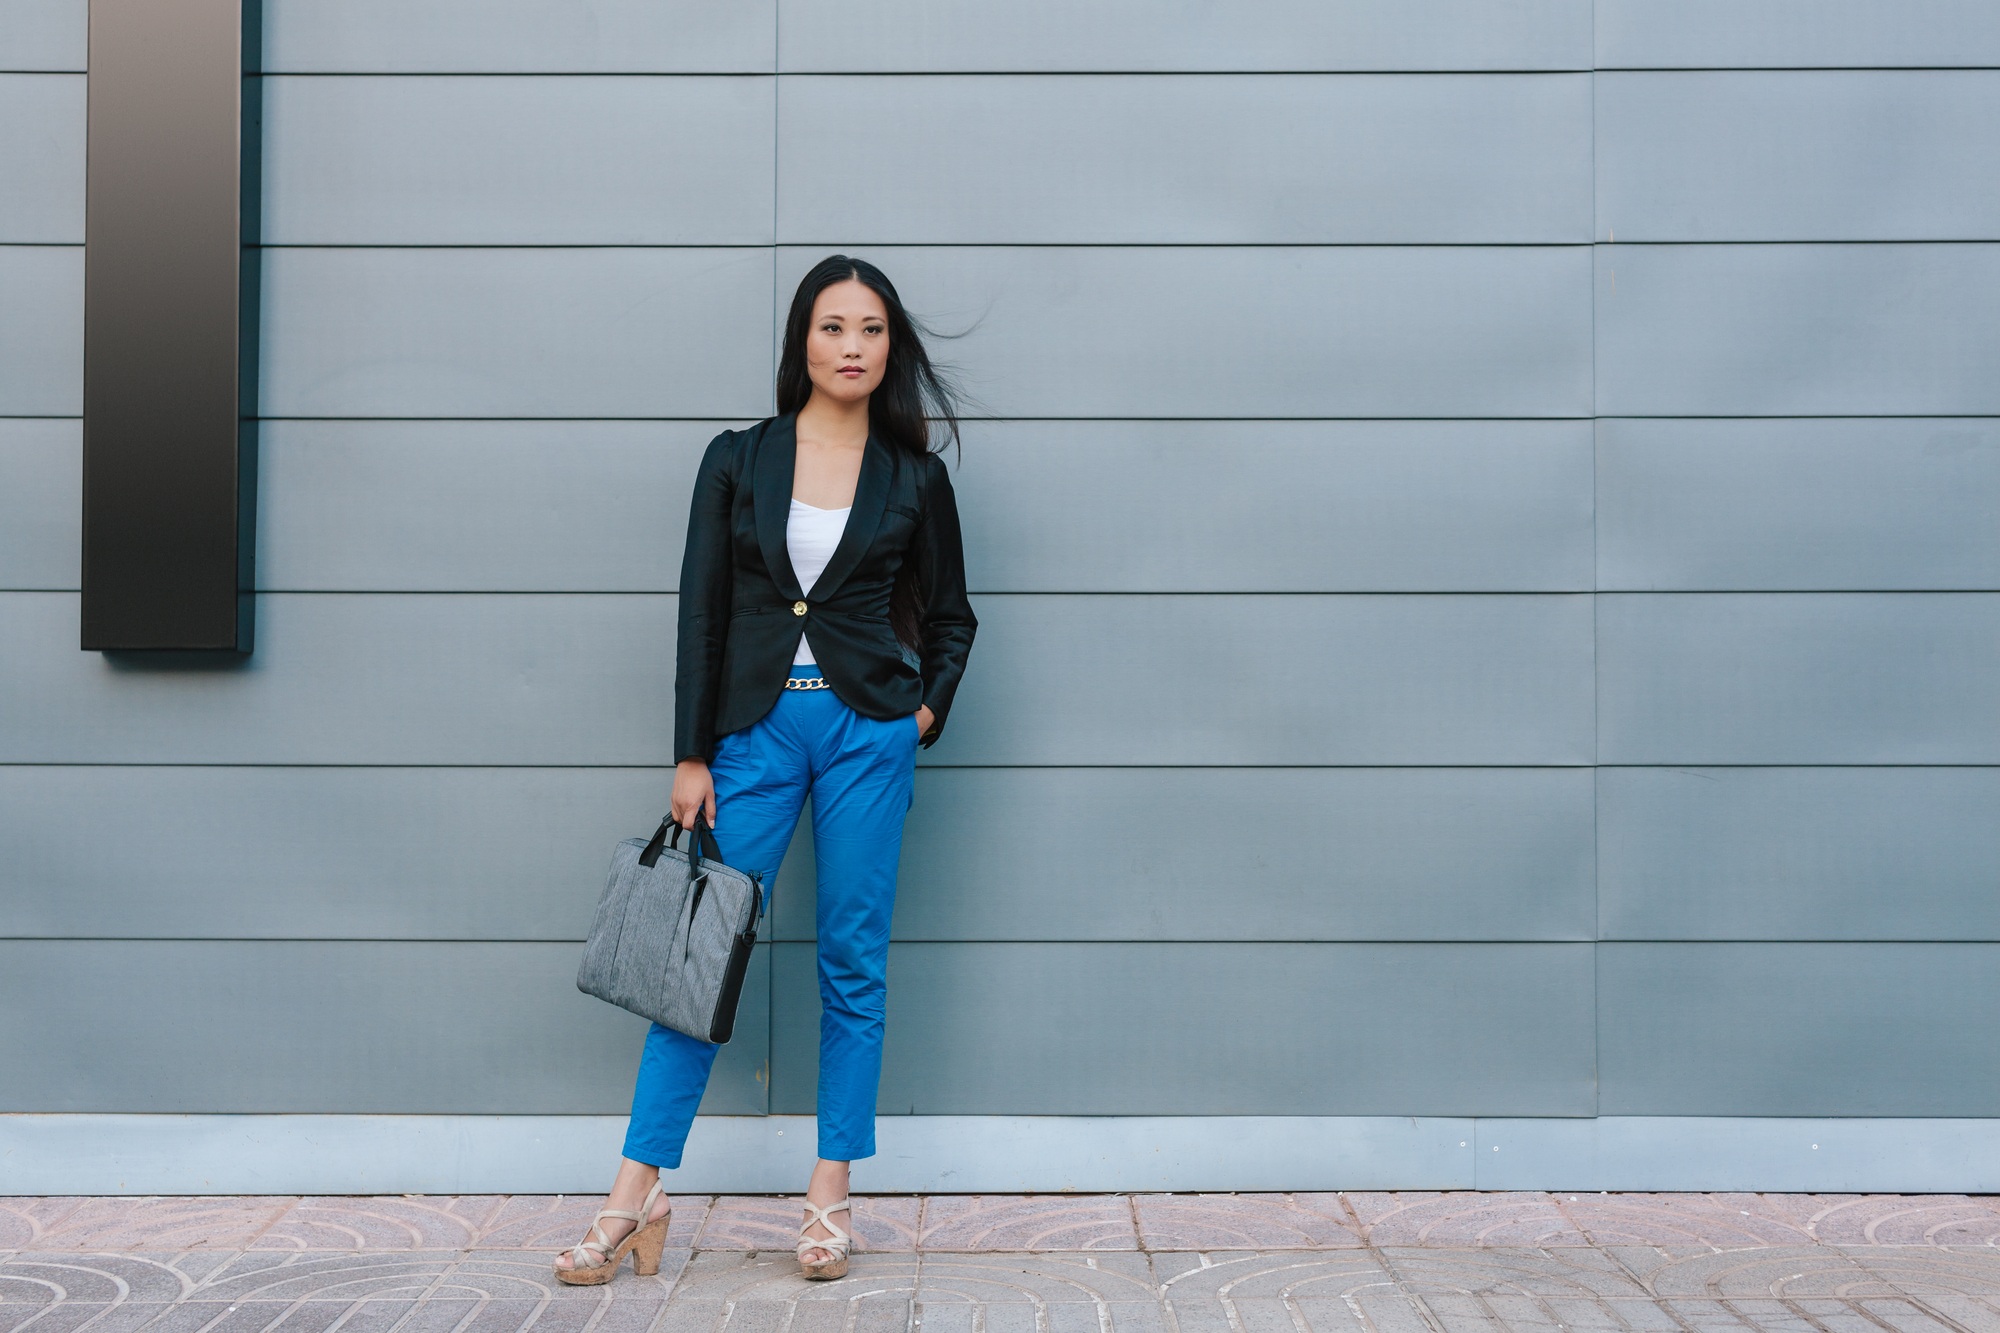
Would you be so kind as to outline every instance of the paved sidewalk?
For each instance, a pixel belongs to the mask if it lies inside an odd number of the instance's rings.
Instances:
[[[766,1197],[676,1197],[670,1247],[657,1279],[622,1272],[607,1288],[563,1288],[549,1279],[550,1257],[581,1234],[597,1199],[536,1197],[0,1199],[0,1333],[248,1333],[280,1326],[306,1333],[491,1333],[531,1327],[551,1333],[1385,1333],[1711,1333],[1750,1328],[1796,1333],[2000,1333],[2000,1198],[1950,1196],[1358,1194],[884,1197],[856,1201],[860,1247],[847,1279],[805,1284],[789,1256],[797,1205]]]

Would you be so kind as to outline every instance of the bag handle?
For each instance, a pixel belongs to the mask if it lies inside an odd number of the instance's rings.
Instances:
[[[723,855],[710,827],[702,814],[698,810],[694,827],[689,833],[690,844],[688,850],[691,874],[699,874],[701,858],[705,855],[719,863],[723,861]],[[679,838],[684,830],[669,817],[667,822],[672,825],[670,841],[668,845],[678,850]]]
[[[699,874],[701,858],[705,855],[719,863],[724,860],[720,847],[705,819],[697,812],[695,828],[690,837],[689,857],[691,873]],[[639,857],[639,863],[649,868],[656,864],[664,847],[671,847],[679,851],[678,843],[683,830],[671,815],[664,818]]]

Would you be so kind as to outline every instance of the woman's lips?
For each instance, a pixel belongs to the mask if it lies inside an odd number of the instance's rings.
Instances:
[[[853,378],[858,378],[865,374],[865,371],[857,367],[843,367],[836,373]]]

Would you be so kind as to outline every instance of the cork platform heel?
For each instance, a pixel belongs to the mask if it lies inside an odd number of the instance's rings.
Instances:
[[[599,1211],[591,1224],[590,1235],[569,1250],[574,1267],[554,1266],[556,1280],[566,1285],[601,1285],[609,1282],[619,1269],[626,1254],[632,1254],[634,1272],[643,1277],[658,1274],[672,1210],[655,1219],[649,1218],[654,1204],[664,1191],[664,1181],[656,1181],[636,1212],[606,1208]],[[614,1245],[600,1225],[608,1218],[633,1221],[634,1229]]]
[[[831,1220],[830,1213],[849,1210],[849,1200],[845,1198],[823,1207],[806,1200],[804,1206],[809,1215],[802,1224],[796,1252],[803,1277],[812,1280],[830,1280],[844,1277],[848,1270],[851,1236]],[[813,1238],[807,1235],[807,1229],[816,1220],[832,1234],[826,1238]],[[806,1261],[805,1254],[814,1249],[826,1251],[834,1257],[816,1263]]]

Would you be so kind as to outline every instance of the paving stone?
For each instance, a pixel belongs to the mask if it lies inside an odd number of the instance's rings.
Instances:
[[[1435,1245],[1453,1247],[1492,1245],[1529,1246],[1581,1246],[1589,1243],[1548,1194],[1529,1192],[1507,1193],[1450,1192],[1446,1193],[1354,1193],[1346,1196],[1369,1242],[1376,1245]]]
[[[1560,1327],[1572,1333],[1665,1333],[1676,1328],[1672,1319],[1649,1299],[1584,1299],[1561,1297],[1547,1297],[1544,1302],[1557,1318]]]
[[[1142,1245],[1147,1249],[1210,1250],[1359,1247],[1365,1242],[1337,1194],[1240,1194],[1206,1195],[1167,1194],[1134,1196],[1132,1200]]]
[[[1368,1333],[1398,1319],[1410,1321],[1421,1320],[1415,1305],[1409,1298],[1384,1291],[1378,1295],[1367,1295],[1361,1298],[1306,1297],[1292,1301],[1291,1306],[1314,1333]],[[1383,1308],[1391,1303],[1400,1308],[1393,1310]]]
[[[715,1199],[696,1243],[702,1249],[733,1249],[770,1251],[795,1248],[804,1215],[800,1196],[725,1196]],[[844,1219],[837,1214],[834,1219],[855,1237],[854,1253],[864,1250],[910,1252],[917,1248],[921,1199],[913,1196],[852,1197],[851,1217]]]
[[[1981,1248],[1951,1249],[1927,1246],[1871,1247],[1839,1247],[1839,1252],[1897,1292],[1923,1296],[1950,1293],[1989,1299],[2000,1298],[2000,1251]]]
[[[860,1249],[845,1280],[806,1283],[791,1254],[798,1201],[777,1196],[677,1197],[672,1246],[657,1277],[640,1279],[626,1267],[608,1286],[576,1289],[554,1281],[550,1261],[579,1235],[602,1200],[583,1196],[348,1199],[8,1199],[0,1207],[0,1333],[514,1333],[920,1333],[1741,1333],[2000,1333],[2000,1206],[1981,1196],[1737,1195],[1427,1194],[872,1197],[856,1201]]]
[[[1950,1296],[1925,1297],[1913,1303],[1919,1314],[1932,1322],[1931,1327],[1942,1326],[1965,1330],[1969,1333],[2000,1333],[2000,1311],[1990,1302],[1968,1297]],[[1870,1302],[1871,1310],[1881,1303]]]
[[[1373,1253],[1362,1251],[1299,1252],[1282,1250],[1270,1252],[1187,1254],[1162,1253],[1153,1256],[1154,1271],[1164,1294],[1173,1301],[1272,1299],[1342,1299],[1369,1289],[1395,1290],[1395,1278]]]
[[[1121,1252],[1101,1253],[944,1253],[927,1255],[917,1278],[916,1296],[927,1305],[954,1302],[994,1304],[1026,1303],[1035,1305],[1080,1303],[1157,1302],[1159,1293],[1152,1266],[1144,1254]]]
[[[1739,1333],[1752,1327],[1723,1300],[1686,1299],[1661,1302],[1660,1308],[1671,1316],[1679,1326],[1691,1333]]]
[[[167,1267],[181,1275],[186,1282],[197,1285],[225,1267],[239,1261],[240,1253],[221,1250],[198,1250],[171,1256],[161,1256],[161,1260]]]
[[[68,1254],[49,1252],[24,1252],[0,1267],[1,1286],[16,1292],[37,1289],[52,1293],[56,1300],[110,1303],[122,1301],[173,1302],[190,1294],[195,1286],[187,1277],[157,1256],[109,1254]]]
[[[359,1198],[304,1198],[282,1215],[250,1246],[257,1249],[336,1250],[383,1250],[468,1249],[478,1242],[487,1224],[507,1200],[501,1196],[391,1197]]]
[[[1806,1225],[1808,1218],[1771,1202],[1773,1197],[1743,1194],[1586,1194],[1551,1196],[1594,1246],[1650,1245],[1703,1246],[1719,1249],[1758,1245],[1794,1245],[1813,1242]]]
[[[514,1196],[503,1201],[499,1208],[486,1220],[472,1247],[487,1250],[510,1249],[545,1251],[552,1259],[587,1235],[591,1223],[604,1202],[601,1196],[574,1195],[570,1196]],[[711,1201],[711,1195],[672,1195],[667,1244],[674,1247],[692,1247],[704,1224]]]
[[[165,1304],[135,1302],[109,1303],[72,1301],[63,1303],[39,1313],[18,1306],[0,1308],[0,1333],[10,1333],[14,1330],[31,1328],[34,1333],[67,1333],[87,1327],[94,1333],[101,1329],[108,1333],[133,1333],[139,1328],[156,1328],[176,1307]]]
[[[253,1242],[296,1202],[289,1198],[230,1197],[226,1198],[88,1198],[44,1228],[34,1240],[18,1248],[85,1252],[108,1251],[178,1251],[203,1248],[241,1249]]]
[[[1810,1228],[1815,1239],[1828,1245],[1934,1245],[2000,1247],[2000,1207],[1991,1199],[1960,1196],[1853,1196],[1815,1217]],[[1763,1196],[1771,1200],[1787,1196]]]
[[[1418,1298],[1419,1305],[1429,1313],[1432,1322],[1445,1333],[1491,1333],[1511,1327],[1492,1302],[1484,1297],[1463,1293],[1429,1293]],[[1512,1302],[1517,1316],[1532,1311],[1533,1321],[1519,1325],[1528,1333],[1545,1333],[1554,1326],[1551,1318],[1531,1301],[1516,1297]]]
[[[1053,1251],[1138,1250],[1138,1235],[1130,1200],[1124,1196],[1049,1196],[931,1196],[925,1201],[920,1245],[927,1250],[976,1251]]]
[[[368,1254],[334,1253],[248,1252],[203,1281],[193,1299],[231,1303],[254,1300],[326,1300],[348,1302],[370,1299],[419,1299],[430,1292],[441,1275],[449,1269],[455,1256],[433,1252]]]
[[[85,1200],[75,1197],[0,1197],[0,1251],[10,1251],[27,1247],[39,1239],[47,1229],[77,1209]]]
[[[1809,1317],[1798,1302],[1746,1298],[1728,1302],[1732,1312],[1751,1326],[1768,1333],[1823,1333],[1819,1325]]]
[[[1893,1289],[1832,1247],[1784,1246],[1720,1251],[1690,1248],[1618,1248],[1612,1252],[1654,1297],[1694,1299],[1837,1297],[1850,1299],[1861,1296],[1898,1294]]]
[[[669,1306],[665,1300],[633,1297],[612,1292],[602,1307],[576,1306],[575,1311],[586,1315],[593,1310],[599,1310],[592,1324],[587,1317],[582,1328],[588,1333],[649,1333],[660,1320]]]
[[[913,1254],[864,1254],[853,1256],[847,1276],[835,1281],[810,1281],[802,1278],[793,1252],[715,1251],[697,1251],[681,1271],[673,1291],[673,1304],[704,1301],[721,1303],[823,1301],[842,1302],[864,1293],[914,1293],[918,1261]]]
[[[1387,1289],[1365,1289],[1350,1296],[1351,1306],[1359,1308],[1366,1323],[1379,1333],[1436,1333],[1437,1325],[1435,1319],[1419,1300]]]
[[[1621,1263],[1600,1251],[1585,1248],[1537,1249],[1516,1247],[1448,1250],[1416,1247],[1383,1247],[1380,1252],[1390,1271],[1407,1290],[1427,1298],[1433,1292],[1512,1294],[1537,1297],[1604,1298],[1645,1298],[1650,1294]]]
[[[555,1279],[552,1258],[518,1251],[476,1251],[458,1257],[436,1280],[436,1293],[460,1293],[494,1299],[535,1299],[562,1303],[593,1302],[610,1295],[666,1301],[693,1252],[683,1249],[664,1250],[659,1274],[641,1277],[633,1269],[628,1255],[612,1282],[599,1286],[572,1286]]]
[[[278,1318],[266,1327],[282,1330],[286,1333],[325,1333],[342,1322],[353,1306],[324,1301],[310,1301],[298,1303],[286,1308]],[[90,1333],[96,1333],[94,1325]]]

